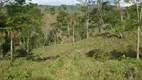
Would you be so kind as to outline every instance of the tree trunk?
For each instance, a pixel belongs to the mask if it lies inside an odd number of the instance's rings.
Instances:
[[[101,33],[103,32],[103,22],[101,18],[98,23],[98,32]]]
[[[124,39],[126,36],[125,27],[123,17],[122,12],[120,12],[121,16],[120,14],[121,18],[122,26],[123,31],[122,36]]]
[[[89,31],[88,27],[89,23],[89,19],[87,19],[86,22],[86,32],[87,40],[89,37]]]
[[[75,37],[74,39],[75,35],[74,30],[74,24],[73,27],[73,45],[75,41]]]
[[[10,40],[10,44],[11,54],[11,60],[13,60],[13,41],[12,36]]]
[[[102,32],[101,29],[101,24],[99,22],[98,27],[98,32],[101,33]]]
[[[139,54],[140,49],[139,51],[140,45],[140,26],[138,26],[138,30],[137,33],[138,37],[136,38],[138,38],[137,45],[137,59],[139,59],[139,56],[140,52]]]
[[[43,51],[42,51],[44,54],[45,50],[44,52],[46,41],[46,39],[44,39],[43,47]]]
[[[102,4],[103,0],[98,0],[97,4],[98,8],[99,15],[100,15],[98,22],[98,32],[101,33],[103,32],[103,26],[104,22],[103,24],[102,11]]]
[[[139,6],[137,1],[137,11],[138,23],[138,27],[137,36],[138,34],[137,39],[137,57],[135,58],[139,59],[139,55],[140,49],[139,51],[140,45],[140,27],[139,22],[141,18],[140,15],[139,10]],[[141,6],[141,8],[142,8],[142,7]]]
[[[123,30],[122,34],[122,38],[125,38],[126,36],[125,28],[123,16],[122,11],[120,5],[120,1],[119,4],[120,16],[122,24],[122,30]]]
[[[56,45],[57,43],[57,36],[53,29],[51,27],[51,30],[54,36],[54,41]],[[47,41],[47,38],[46,39]]]
[[[68,39],[70,36],[70,30],[69,25],[67,31],[68,29]]]
[[[29,38],[28,36],[27,43],[27,54],[29,51]]]
[[[87,12],[86,23],[86,36],[88,40],[89,37],[89,28],[88,30],[89,22],[89,6],[86,7],[88,7],[87,10],[88,8]]]
[[[55,44],[57,44],[57,36],[55,34],[54,39]]]

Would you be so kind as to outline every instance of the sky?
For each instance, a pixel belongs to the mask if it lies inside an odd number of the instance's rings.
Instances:
[[[76,0],[32,0],[32,3],[36,3],[44,5],[59,5],[63,4],[70,5],[74,5],[78,3],[80,3]],[[122,7],[123,6],[127,6],[132,5],[127,3],[126,2],[125,4],[123,0],[120,1]],[[112,0],[107,0],[110,1]]]
[[[46,5],[59,5],[63,4],[70,5],[74,5],[79,2],[75,0],[32,0],[33,3],[36,3]]]

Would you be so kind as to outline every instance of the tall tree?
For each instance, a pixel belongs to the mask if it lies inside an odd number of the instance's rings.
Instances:
[[[90,7],[89,6],[93,3],[95,2],[91,0],[76,0],[82,3],[83,5],[87,5],[86,18],[86,37],[89,38],[89,13]]]
[[[41,20],[42,16],[41,18],[41,13],[39,9],[38,10],[37,5],[33,4],[29,3],[31,4],[25,4],[25,0],[15,0],[15,2],[11,4],[8,4],[7,7],[7,11],[8,15],[7,13],[8,17],[7,24],[10,29],[9,32],[11,34],[9,34],[11,42],[11,61],[13,58],[12,59],[13,55],[13,44],[14,36],[13,36],[15,31],[16,31],[17,28],[19,28],[21,33],[22,33],[23,36],[23,33],[27,33],[26,37],[24,36],[21,37],[25,37],[27,46],[26,47],[27,52],[29,52],[29,44],[30,40],[29,42],[31,36],[33,35],[32,32],[35,31],[35,27],[40,25]],[[15,35],[16,37],[16,34]],[[24,42],[24,39],[23,40]]]
[[[61,6],[63,10],[64,11],[68,10],[67,9],[66,5],[61,5]]]
[[[55,7],[54,6],[50,8],[50,12],[53,16],[55,13]]]
[[[137,23],[138,23],[137,35],[139,35],[137,36],[137,59],[139,59],[139,55],[140,55],[140,22],[142,17],[142,6],[141,6],[141,2],[137,0],[136,4],[137,4],[137,17],[138,17]],[[139,8],[141,8],[140,10]],[[141,6],[141,7],[140,6]],[[140,11],[141,10],[141,11]]]
[[[7,5],[7,9],[8,17],[9,17],[7,21],[7,25],[10,27],[8,31],[8,35],[10,39],[10,44],[11,56],[11,60],[13,60],[13,41],[16,35],[15,32],[15,27],[16,29],[19,25],[20,24],[22,23],[20,21],[22,20],[19,20],[19,17],[21,17],[22,8],[21,4],[22,5],[26,2],[23,0],[16,0],[12,3]],[[19,14],[21,15],[18,15]]]
[[[118,9],[120,14],[118,15],[120,15],[120,19],[122,26],[122,35],[120,32],[120,37],[123,38],[127,37],[126,36],[125,28],[124,21],[124,17],[123,13],[124,15],[124,10],[122,8],[120,4],[120,0],[115,0],[115,3]]]
[[[134,20],[137,20],[136,24],[137,23],[137,54],[136,54],[136,57],[138,59],[140,58],[139,55],[140,55],[140,26],[141,26],[141,23],[140,23],[142,19],[142,5],[141,5],[142,1],[140,0],[133,1],[133,0],[124,0],[125,2],[128,2],[128,3],[131,2],[134,3],[135,5],[130,8],[133,10],[131,12],[133,11],[136,10],[136,12],[131,13],[132,16],[134,16],[135,18],[132,17]],[[136,15],[137,15],[137,18],[136,18]],[[136,6],[135,5],[136,5]],[[134,8],[135,7],[135,8]],[[133,8],[134,8],[134,9]],[[135,14],[136,13],[136,14]]]

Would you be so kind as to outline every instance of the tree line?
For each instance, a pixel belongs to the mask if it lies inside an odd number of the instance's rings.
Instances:
[[[37,4],[33,4],[31,3],[27,4],[26,5],[25,0],[18,0],[12,1],[2,0],[0,4],[1,5],[0,10],[0,32],[1,30],[0,37],[1,39],[0,44],[1,46],[0,51],[2,54],[4,58],[9,51],[10,51],[12,61],[14,54],[12,54],[16,52],[17,48],[26,50],[27,54],[25,55],[29,55],[32,50],[32,49],[37,48],[43,46],[47,46],[55,44],[70,43],[74,44],[76,40],[77,41],[91,37],[93,37],[97,34],[107,34],[108,33],[116,35],[117,38],[122,39],[126,38],[127,36],[127,32],[137,29],[137,59],[139,59],[139,54],[140,54],[139,50],[140,46],[140,31],[142,12],[142,8],[141,3],[137,1],[135,2],[128,0],[124,1],[127,2],[131,2],[135,3],[131,6],[127,7],[121,7],[120,4],[120,0],[118,0],[114,1],[116,5],[111,5],[111,3],[110,2],[106,2],[102,0],[98,0],[95,5],[98,7],[92,8],[91,7],[94,2],[95,1],[89,0],[78,0],[85,5],[80,6],[79,10],[76,12],[67,12],[66,10],[66,6],[64,5],[58,8],[58,12],[55,12],[55,8],[51,7],[49,11],[46,7],[48,13],[45,14],[52,14],[51,16],[57,14],[56,21],[49,26],[43,27],[46,22],[47,21],[43,21],[44,13],[43,15]],[[96,33],[96,28],[98,32],[99,33]]]

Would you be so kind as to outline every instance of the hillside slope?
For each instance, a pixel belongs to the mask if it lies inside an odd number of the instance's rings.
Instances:
[[[67,55],[68,53],[74,53],[74,54],[77,54],[79,52],[79,53],[82,53],[83,55],[87,55],[87,53],[91,52],[91,51],[94,51],[94,54],[95,54],[95,51],[96,53],[98,52],[99,53],[99,52],[102,52],[103,53],[123,52],[125,56],[125,53],[127,53],[130,54],[131,56],[128,56],[126,55],[126,57],[134,57],[135,54],[136,54],[136,47],[137,47],[137,33],[136,32],[131,33],[131,32],[127,33],[128,35],[127,35],[127,38],[124,39],[119,39],[119,38],[117,38],[116,36],[113,35],[105,35],[105,34],[97,35],[96,36],[88,39],[84,39],[85,40],[77,41],[73,46],[72,43],[58,44],[57,45],[51,45],[51,46],[44,47],[45,48],[42,47],[37,49],[33,50],[33,52],[35,56],[37,53],[39,56],[41,56],[41,57],[45,57],[45,56],[55,56],[55,55],[60,55],[61,54],[61,55],[63,54],[66,53]],[[131,53],[134,54],[134,55],[131,55]],[[142,43],[140,45],[142,47]],[[142,41],[142,38],[141,39],[140,41]],[[130,51],[131,53],[128,52]],[[131,51],[133,51],[132,53]],[[142,34],[141,37],[142,37]],[[96,50],[96,51],[95,50]]]
[[[39,48],[32,51],[33,54],[27,58],[27,60],[24,59],[26,58],[20,58],[15,60],[12,64],[8,61],[4,60],[0,60],[0,64],[1,70],[0,68],[0,73],[4,73],[0,75],[0,79],[6,79],[21,80],[25,79],[26,80],[141,80],[142,78],[142,62],[141,60],[137,60],[135,59],[136,51],[136,36],[136,32],[132,33],[128,33],[128,34],[126,39],[121,39],[114,37],[115,36],[109,37],[112,35],[102,36],[98,35],[92,38],[87,39],[76,42],[74,46],[72,43],[59,44],[50,46],[44,47]],[[142,44],[141,42],[141,46],[142,48]]]

